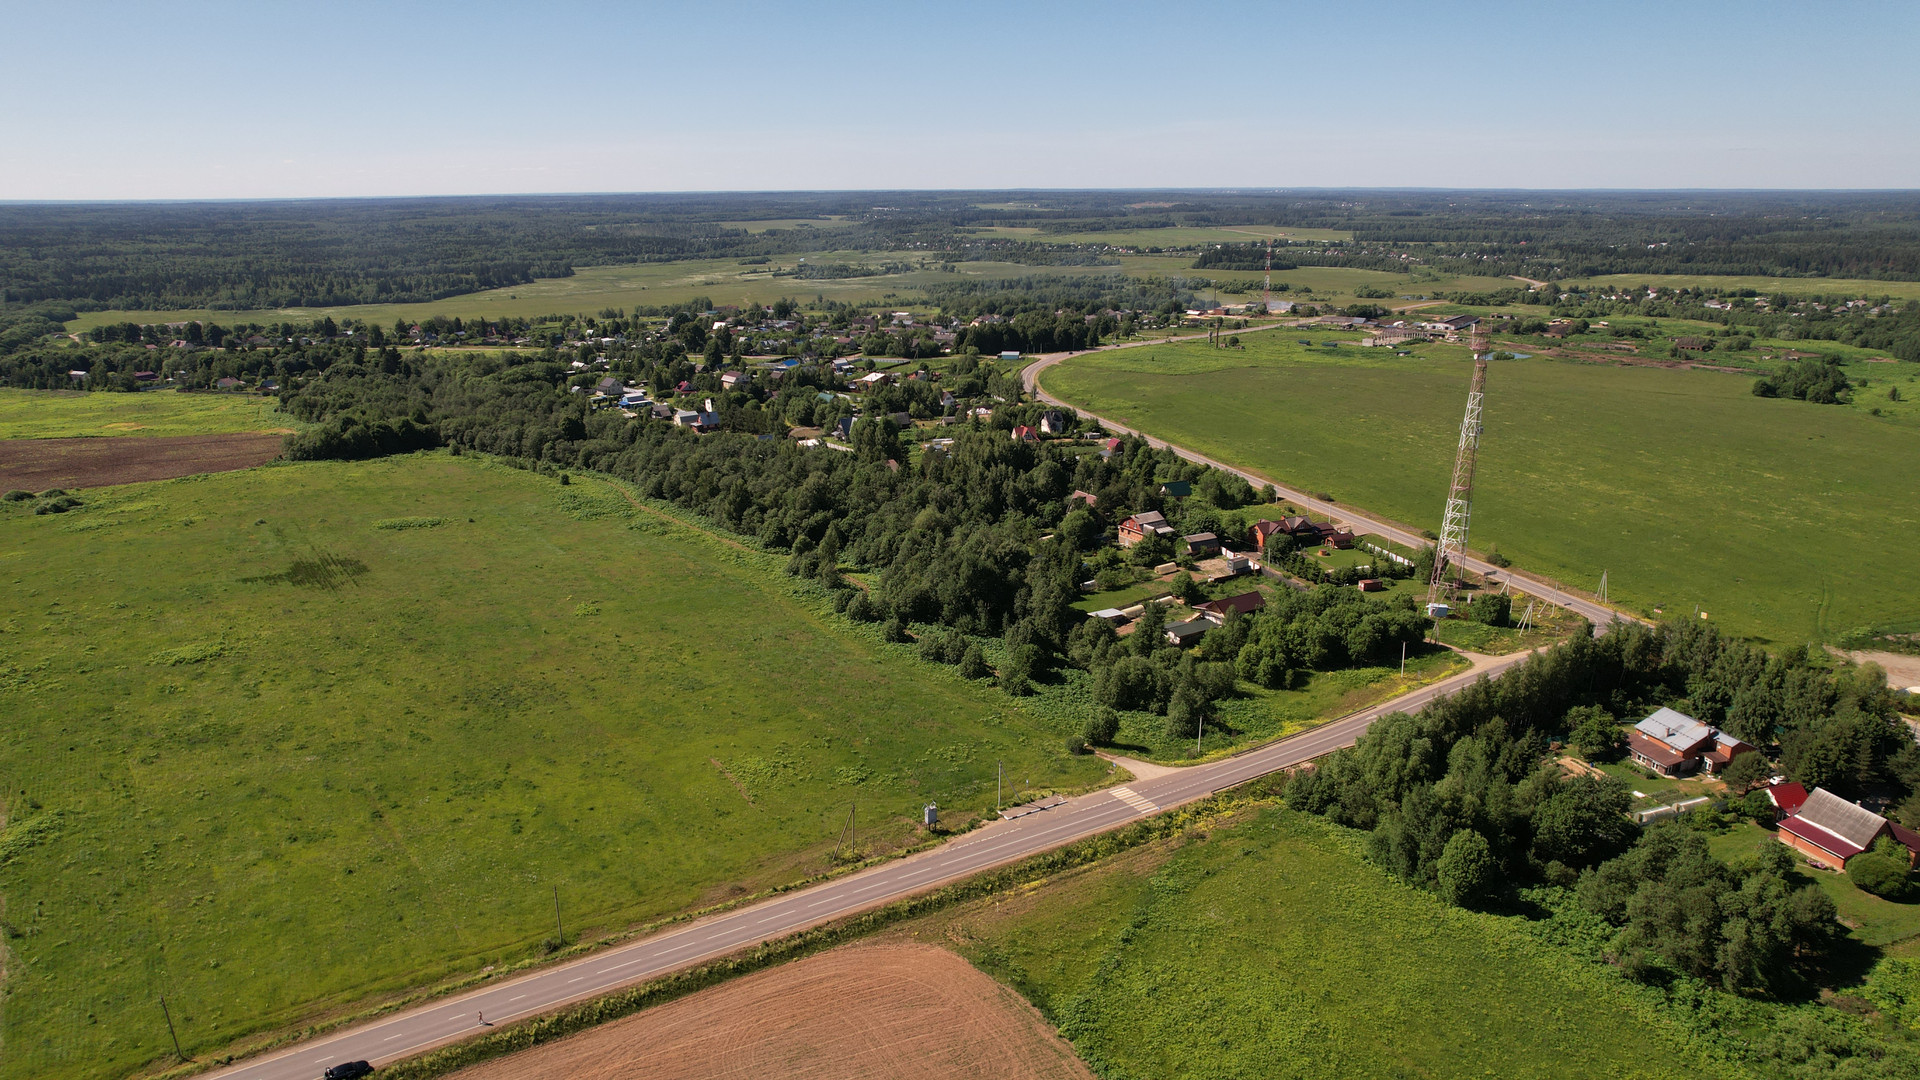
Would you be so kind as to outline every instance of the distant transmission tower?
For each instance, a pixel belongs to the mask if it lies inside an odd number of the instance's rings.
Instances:
[[[1265,278],[1262,314],[1271,314],[1271,278],[1273,241],[1270,236],[1267,243]]]
[[[1458,446],[1427,602],[1430,614],[1447,605],[1457,588],[1459,574],[1453,574],[1454,583],[1448,584],[1448,575],[1465,551],[1468,539],[1471,514],[1472,490],[1479,440],[1483,431],[1482,414],[1489,346],[1486,337],[1476,328],[1470,337],[1474,366],[1467,404],[1460,431]]]

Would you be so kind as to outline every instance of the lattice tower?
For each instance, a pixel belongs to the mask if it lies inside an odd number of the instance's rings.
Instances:
[[[1473,482],[1479,441],[1483,430],[1482,415],[1489,346],[1486,338],[1476,329],[1471,336],[1474,367],[1467,404],[1460,431],[1456,456],[1428,597],[1429,605],[1450,600],[1458,586],[1459,575],[1455,573],[1449,583],[1449,573],[1466,550],[1470,526]]]
[[[1262,314],[1271,314],[1271,278],[1273,242],[1270,237],[1267,244],[1265,278],[1265,283],[1263,291],[1263,301]]]

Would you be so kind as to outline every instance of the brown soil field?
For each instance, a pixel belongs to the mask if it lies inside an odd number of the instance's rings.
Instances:
[[[24,489],[36,492],[53,488],[88,488],[174,478],[257,466],[280,455],[284,436],[272,432],[188,436],[137,438],[100,437],[0,440],[0,490]]]
[[[1094,1075],[1030,1004],[953,953],[927,944],[855,944],[750,975],[556,1042],[457,1072],[458,1080],[727,1080],[769,1077],[810,1080],[1090,1080]]]

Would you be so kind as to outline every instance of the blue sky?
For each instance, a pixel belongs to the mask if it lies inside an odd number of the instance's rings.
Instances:
[[[10,45],[0,81],[0,199],[257,197],[583,191],[1186,186],[1599,187],[1920,187],[1920,71],[1908,55],[1920,37],[1920,4],[1910,2],[1416,3],[646,3],[107,3],[0,0]]]

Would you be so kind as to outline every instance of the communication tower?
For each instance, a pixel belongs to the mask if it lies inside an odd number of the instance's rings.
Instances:
[[[1271,277],[1273,240],[1269,237],[1267,244],[1262,314],[1271,314]]]
[[[1458,446],[1426,605],[1430,615],[1443,614],[1458,587],[1459,574],[1455,572],[1457,561],[1465,552],[1470,526],[1473,482],[1479,441],[1483,430],[1482,413],[1489,348],[1487,337],[1476,328],[1470,338],[1474,364],[1467,404],[1460,430]]]

